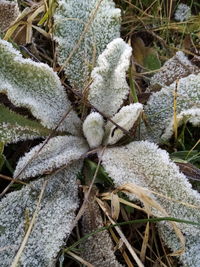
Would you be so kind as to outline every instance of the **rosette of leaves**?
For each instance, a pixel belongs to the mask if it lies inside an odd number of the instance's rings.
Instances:
[[[127,94],[127,85],[125,73],[129,65],[128,58],[119,55],[131,55],[129,48],[122,39],[116,39],[109,44],[97,62],[97,67],[93,69],[94,75],[89,94],[92,95],[97,90],[98,84],[96,80],[107,81],[109,74],[112,78],[111,82],[118,78],[120,70],[120,85],[113,82],[109,87],[114,89],[106,91],[107,87],[99,83],[99,93],[103,97],[103,89],[111,101],[116,100],[116,106],[110,118],[103,118],[101,114],[107,111],[109,102],[100,108],[100,112],[91,112],[83,123],[83,136],[80,127],[81,122],[73,111],[57,76],[49,67],[44,64],[22,59],[19,53],[7,42],[1,41],[2,53],[1,52],[0,78],[5,81],[1,88],[2,92],[7,93],[8,97],[13,104],[29,108],[32,113],[40,122],[43,126],[49,129],[57,129],[60,123],[59,131],[62,131],[62,135],[57,132],[57,136],[50,138],[45,142],[34,147],[19,160],[14,173],[14,177],[23,180],[33,177],[39,178],[29,183],[20,190],[10,193],[0,202],[0,222],[1,228],[0,242],[1,246],[0,253],[0,259],[4,266],[16,265],[41,266],[54,266],[56,256],[64,242],[64,237],[70,234],[75,211],[78,205],[76,178],[77,172],[81,171],[83,157],[90,148],[99,147],[103,166],[112,179],[115,187],[122,187],[128,183],[130,188],[146,187],[146,201],[139,196],[136,190],[129,190],[127,194],[132,200],[139,199],[149,206],[149,214],[158,217],[166,214],[171,217],[195,221],[199,221],[200,217],[198,207],[200,203],[200,195],[193,189],[185,176],[179,172],[178,168],[169,158],[168,153],[147,141],[133,142],[124,146],[114,146],[132,127],[139,117],[142,111],[142,105],[138,103],[129,105],[121,108],[124,99]],[[193,255],[193,251],[199,246],[200,227],[181,223],[177,226],[186,238],[185,252],[181,255],[180,259],[184,265],[199,266],[200,262],[198,254]],[[173,251],[181,248],[184,242],[183,238],[179,241],[171,224],[167,223],[159,223],[159,229],[163,238]],[[100,150],[102,143],[107,145],[104,152]],[[18,69],[24,65],[27,66],[20,73]],[[192,88],[195,97],[195,84]],[[65,116],[67,111],[72,117]],[[41,178],[40,175],[50,174]],[[90,253],[99,253],[94,250]],[[19,139],[13,137],[13,141]],[[55,211],[56,217],[52,216]],[[25,77],[29,78],[28,83]],[[8,73],[8,69],[12,74]]]
[[[67,0],[58,0],[58,7],[54,15],[54,21],[55,25],[54,30],[54,38],[58,44],[57,47],[58,61],[64,70],[66,75],[72,86],[82,91],[89,81],[91,71],[95,65],[96,60],[106,47],[106,45],[116,38],[120,36],[120,29],[121,13],[120,9],[115,8],[115,3],[111,0],[73,0],[75,1]]]

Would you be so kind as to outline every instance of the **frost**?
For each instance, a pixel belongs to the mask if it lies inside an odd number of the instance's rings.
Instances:
[[[171,217],[197,222],[200,222],[200,213],[199,209],[200,203],[200,194],[196,191],[192,189],[191,185],[183,174],[179,172],[179,168],[170,160],[166,151],[160,149],[154,144],[147,141],[142,141],[140,142],[133,142],[126,146],[106,149],[102,157],[102,163],[109,175],[113,180],[116,187],[129,183],[135,184],[148,189],[148,190],[156,192],[156,194],[149,193],[149,195],[157,201],[168,214]],[[196,246],[199,247],[199,240],[196,236],[200,237],[200,228],[189,224],[180,223],[178,226],[180,228],[186,239],[186,253],[183,254],[180,259],[185,263],[194,262],[196,257],[198,259],[195,265],[186,264],[185,266],[193,266],[197,267],[200,263],[198,253],[196,255],[192,255],[192,251],[196,250]],[[159,228],[166,243],[175,251],[180,247],[179,241],[175,235],[170,223],[160,223]],[[161,212],[152,207],[152,212],[154,216],[161,217]],[[137,197],[129,194],[129,198],[134,199]],[[166,232],[166,226],[167,228],[167,235]]]
[[[176,84],[174,82],[171,86],[163,88],[161,91],[152,94],[152,95],[147,103],[144,107],[144,111],[146,115],[147,125],[141,124],[141,138],[149,140],[157,143],[165,140],[170,138],[173,133],[173,129],[174,119],[173,120],[174,112],[174,96]],[[200,125],[199,113],[200,107],[200,74],[196,75],[191,74],[187,77],[180,79],[177,86],[177,95],[176,114],[179,125],[184,122],[184,118],[188,117],[189,122],[191,122],[195,127]]]
[[[188,20],[191,16],[191,10],[189,6],[185,4],[181,3],[180,3],[177,8],[174,15],[175,20],[178,21],[182,22]]]
[[[11,44],[0,39],[0,92],[7,94],[10,101],[15,105],[19,107],[25,107],[29,108],[33,115],[40,120],[43,125],[48,128],[54,128],[65,114],[71,107],[69,100],[67,98],[63,88],[59,79],[55,72],[47,65],[42,63],[37,63],[29,59],[23,59],[21,55],[17,50],[13,48]],[[73,134],[78,134],[80,130],[80,120],[72,109],[59,129],[65,130]]]
[[[41,149],[43,145],[42,143],[32,148],[30,152],[26,153],[24,157],[19,160],[14,173],[14,177],[19,176],[18,178],[23,179],[29,177],[33,177],[40,174],[51,171],[65,165],[66,166],[77,160],[88,150],[88,146],[83,138],[71,136],[57,136],[59,137],[54,137],[49,140],[45,146]],[[24,170],[24,168],[27,164],[27,166]],[[21,173],[22,169],[24,171]]]
[[[118,113],[116,113],[112,119],[112,120],[124,129],[128,131],[131,129],[141,113],[143,109],[143,108],[142,104],[138,103],[134,103],[136,104],[131,104],[127,106],[122,107]],[[105,139],[105,143],[112,145],[119,141],[124,135],[124,133],[114,125],[113,124],[112,122],[108,121],[105,127],[105,134],[106,138]]]
[[[0,3],[0,31],[5,31],[10,25],[18,16],[19,14],[19,10],[18,6],[17,1],[7,1],[1,0]]]
[[[80,171],[82,164],[78,162],[72,165],[56,174],[49,177],[36,222],[20,259],[20,266],[39,267],[47,267],[51,266],[61,247],[64,243],[64,238],[70,234],[70,229],[73,222],[78,204],[76,178],[77,172]],[[35,210],[41,188],[46,178],[43,178],[22,188],[21,190],[11,193],[1,201],[0,206],[1,215],[0,220],[1,231],[0,238],[0,258],[1,266],[7,267],[11,266],[12,261],[17,252],[25,234],[25,230]]]
[[[123,267],[116,259],[114,253],[114,249],[113,244],[111,238],[106,230],[103,231],[91,236],[87,239],[81,245],[82,257],[94,266],[97,267]],[[89,234],[94,231],[95,231],[99,228],[104,227],[103,221],[99,207],[95,200],[94,192],[92,192],[89,197],[82,219],[83,230],[83,234]]]
[[[54,37],[58,44],[57,50],[58,56],[58,61],[61,66],[65,66],[64,69],[68,79],[74,87],[82,90],[85,87],[89,80],[89,75],[96,62],[96,58],[102,53],[108,43],[120,36],[120,23],[121,19],[120,17],[121,13],[120,9],[115,8],[115,3],[111,0],[106,0],[102,1],[98,0],[59,0],[58,5],[54,17],[55,30],[54,31]],[[79,40],[82,41],[71,57],[72,50],[77,47]],[[89,27],[85,33],[84,31],[85,27]],[[94,14],[94,20],[92,18]]]
[[[103,139],[104,133],[104,122],[103,118],[99,113],[95,112],[89,114],[85,120],[83,124],[83,131],[86,138],[90,147],[91,148],[95,148],[101,145]]]
[[[24,140],[37,138],[47,136],[51,133],[51,130],[49,130],[38,123],[39,122],[33,121],[28,119],[23,116],[11,111],[3,105],[0,104],[0,115],[1,113],[0,120],[0,142],[7,143],[13,143]]]
[[[128,70],[130,57],[133,49],[120,38],[117,38],[107,45],[107,47],[104,51],[99,57],[97,61],[97,65],[92,72],[91,77],[92,75],[93,82],[90,87],[89,96],[89,101],[99,110],[104,113],[108,116],[113,116],[118,110],[121,106],[129,91],[129,87],[126,81],[126,71]]]
[[[170,85],[178,79],[185,77],[191,74],[198,74],[200,71],[200,69],[196,66],[191,63],[182,51],[179,51],[175,54],[176,55],[167,61],[165,63],[159,72],[158,72],[154,75],[153,76],[150,81],[150,88],[148,89],[155,90],[162,87]]]

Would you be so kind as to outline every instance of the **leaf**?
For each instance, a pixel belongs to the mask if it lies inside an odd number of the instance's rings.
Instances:
[[[17,1],[10,1],[2,0],[0,3],[0,31],[5,31],[10,25],[16,19],[19,14],[19,10]]]
[[[200,194],[196,191],[192,189],[191,185],[183,174],[179,172],[178,168],[169,158],[167,152],[158,148],[155,144],[141,141],[142,142],[133,142],[126,146],[106,149],[102,157],[102,163],[105,169],[113,180],[116,187],[130,183],[137,186],[143,187],[146,192],[147,199],[150,199],[150,197],[160,205],[170,217],[193,221],[200,221],[200,213],[199,209],[200,205]],[[186,266],[199,266],[200,262],[200,259],[196,250],[200,245],[200,228],[195,226],[182,224],[180,223],[178,226],[186,238],[186,252],[181,257],[181,259]],[[180,243],[170,224],[166,223],[159,223],[159,228],[163,238],[167,245],[174,251],[180,250]],[[155,208],[151,208],[151,211],[154,216],[158,217],[162,216],[160,211]],[[128,194],[129,198],[133,200],[137,198],[135,195]]]
[[[41,121],[42,125],[48,128],[55,128],[61,119],[65,115],[67,111],[70,111],[62,124],[59,128],[61,130],[65,130],[73,134],[80,134],[80,120],[72,109],[70,103],[67,98],[63,88],[59,79],[55,72],[47,65],[43,63],[37,63],[29,59],[23,59],[21,55],[17,50],[13,48],[11,44],[0,39],[0,92],[7,94],[10,101],[15,105],[19,107],[25,107],[29,109],[35,117]]]
[[[133,42],[133,52],[134,58],[137,63],[142,66],[147,70],[153,70],[160,69],[161,65],[158,55],[155,49],[151,47],[146,47],[142,39],[138,37],[139,38],[135,38]]]
[[[129,87],[126,81],[126,72],[128,69],[132,50],[130,46],[124,42],[121,38],[117,38],[107,45],[107,47],[104,51],[98,58],[97,65],[92,72],[91,76],[93,80],[93,82],[90,87],[88,100],[89,99],[90,103],[94,105],[99,111],[103,112],[107,116],[113,116],[118,110],[121,106],[129,91]]]
[[[86,151],[87,153],[88,148],[87,144],[83,138],[71,136],[57,136],[59,137],[54,137],[49,140],[45,145],[40,144],[31,149],[30,152],[26,153],[24,157],[21,158],[18,162],[14,173],[14,177],[19,177],[17,178],[24,179],[29,177],[33,177],[46,172],[48,173],[65,165],[66,166],[79,159]]]
[[[116,9],[113,0],[58,0],[58,7],[54,15],[54,33],[53,35],[58,44],[57,48],[58,60],[59,64],[63,67],[68,78],[73,87],[83,90],[89,81],[91,69],[94,67],[97,58],[103,51],[106,47],[106,45],[114,39],[120,36],[120,9]]]
[[[31,139],[48,136],[52,131],[44,127],[39,123],[36,121],[31,120],[10,110],[6,107],[5,106],[0,104],[0,115],[1,113],[0,120],[0,141],[6,143],[13,143],[24,140]]]
[[[176,93],[176,120],[177,126],[181,125],[185,122],[189,122],[196,126],[200,126],[200,74],[196,75],[191,74],[187,77],[180,79],[177,84],[175,83],[168,87],[165,87],[160,91],[152,94],[146,105],[144,107],[144,112],[146,116],[146,124],[141,124],[141,139],[146,139],[158,143],[168,140],[173,134],[174,130],[174,122],[175,124],[174,115],[174,96]]]
[[[133,127],[135,122],[136,122],[140,115],[143,110],[143,108],[142,104],[138,103],[134,103],[136,104],[132,104],[122,107],[119,112],[115,114],[112,118],[112,120],[124,129],[128,131]],[[107,144],[112,145],[118,142],[124,135],[124,133],[112,123],[113,122],[108,121],[105,127],[105,138],[104,143]]]
[[[54,266],[55,259],[61,247],[64,243],[64,238],[70,234],[72,225],[75,217],[75,212],[78,206],[76,175],[78,171],[80,171],[82,165],[80,161],[75,164],[68,166],[68,168],[48,177],[48,181],[35,224],[20,258],[20,266],[32,266],[45,267]],[[0,229],[2,229],[0,236],[0,259],[1,265],[6,267],[11,266],[14,257],[17,252],[25,234],[25,230],[27,225],[31,219],[36,207],[41,188],[46,178],[43,178],[39,180],[31,183],[20,190],[9,194],[0,202]]]

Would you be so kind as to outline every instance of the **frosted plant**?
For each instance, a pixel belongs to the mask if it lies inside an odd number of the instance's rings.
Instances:
[[[2,30],[2,32],[6,30],[10,25],[16,19],[19,14],[19,10],[18,6],[17,1],[12,1],[0,0],[0,33]]]
[[[190,74],[199,74],[200,70],[197,66],[193,65],[190,61],[182,51],[178,51],[171,59],[167,60],[159,72],[158,72],[154,75],[153,76],[150,81],[150,85],[149,89],[152,90],[156,90],[163,87],[164,86],[168,86],[174,82],[178,79],[188,76]]]
[[[180,3],[177,8],[174,15],[175,20],[178,21],[182,22],[189,19],[191,16],[191,9],[188,5],[181,3]]]
[[[113,116],[118,110],[123,103],[123,101],[126,97],[129,91],[129,87],[126,81],[126,71],[128,70],[130,58],[132,50],[130,46],[124,42],[121,38],[117,38],[109,44],[103,53],[99,57],[97,61],[97,65],[92,72],[91,76],[93,80],[93,82],[90,87],[89,96],[89,101],[97,108],[108,116]]]
[[[97,57],[102,53],[108,43],[121,35],[119,31],[120,27],[121,13],[120,9],[115,8],[114,2],[111,0],[58,0],[59,5],[54,16],[55,27],[54,32],[54,37],[58,44],[57,49],[58,57],[58,61],[61,66],[63,66],[68,79],[73,86],[81,90],[86,86],[89,80],[89,75],[96,62]]]
[[[196,75],[191,74],[187,77],[180,79],[177,84],[174,83],[168,87],[165,87],[160,91],[152,94],[144,109],[146,116],[147,123],[142,125],[141,126],[141,138],[146,139],[158,143],[169,139],[173,135],[174,129],[174,99],[175,89],[177,85],[176,102],[176,118],[178,126],[185,122],[189,122],[196,126],[200,126],[200,116],[199,118],[200,110],[200,74]]]
[[[46,64],[38,63],[23,58],[11,45],[4,41],[0,41],[0,92],[7,94],[10,101],[16,106],[28,108],[33,115],[44,126],[40,129],[38,121],[33,125],[27,118],[20,123],[18,117],[16,126],[10,118],[10,113],[4,108],[8,114],[5,118],[0,120],[0,133],[6,142],[14,142],[22,139],[17,135],[22,135],[23,140],[34,136],[36,127],[37,135],[46,136],[48,129],[55,131],[56,136],[49,138],[44,142],[33,148],[20,159],[16,167],[14,177],[27,181],[31,177],[39,176],[38,180],[31,182],[19,190],[7,195],[0,203],[0,262],[6,267],[17,261],[17,265],[39,267],[54,266],[57,254],[64,243],[64,237],[70,234],[78,203],[76,179],[77,172],[81,172],[82,158],[86,156],[89,145],[92,149],[98,146],[99,151],[103,141],[113,145],[123,136],[122,129],[129,131],[134,125],[142,111],[142,104],[134,104],[121,108],[124,100],[129,92],[129,88],[126,82],[126,71],[129,66],[129,59],[131,55],[131,47],[118,37],[108,44],[106,48],[98,58],[97,64],[92,73],[93,80],[89,92],[89,99],[96,109],[111,117],[115,126],[96,112],[88,115],[83,125],[83,134],[81,127],[81,121],[73,110],[57,75]],[[167,152],[159,149],[154,143],[142,142],[132,142],[128,145],[123,147],[107,147],[102,157],[103,166],[113,180],[116,187],[128,183],[135,184],[156,192],[154,194],[148,191],[149,196],[156,200],[169,216],[184,219],[199,221],[199,210],[193,207],[200,205],[200,195],[192,189],[186,177],[180,173],[178,167],[170,161]],[[186,118],[195,125],[199,125],[199,75],[191,75],[186,78],[180,79],[178,87],[177,102],[177,117]],[[192,252],[200,245],[196,237],[200,235],[200,228],[191,225],[179,224],[180,228],[186,238],[186,252],[179,258],[185,266],[192,262],[199,266],[199,258],[197,254],[191,259]],[[174,252],[180,245],[170,223],[160,223],[159,227],[162,237]],[[152,96],[156,104],[156,96],[162,105],[167,104],[167,115],[171,114],[170,104],[173,103],[173,95],[175,84]],[[63,7],[61,0],[57,13],[64,9],[70,11],[71,7],[82,12],[83,3],[75,1],[66,1]],[[68,68],[76,72],[78,84],[80,85],[80,74],[83,67],[80,63],[73,70],[73,64],[67,64]],[[161,217],[161,211],[153,207],[150,212],[155,216]],[[41,186],[47,184],[40,204],[39,199]],[[17,130],[8,130],[8,136],[6,136],[5,127],[10,124]],[[78,56],[84,55],[86,46],[80,46],[80,54],[76,51]],[[145,108],[145,113],[149,116],[151,108],[150,101]],[[110,1],[104,1],[107,5],[104,13],[109,15]],[[127,194],[134,201],[138,195]],[[30,230],[31,222],[34,217],[36,221]],[[115,15],[119,15],[118,10],[112,9]],[[102,28],[102,23],[92,26],[96,27]],[[85,1],[85,7],[89,7],[89,2]],[[112,27],[117,27],[114,19]],[[158,104],[157,111],[162,111]],[[60,124],[59,133],[56,127]],[[50,172],[50,176],[42,177]],[[98,248],[98,240],[94,239]],[[155,136],[161,137],[156,131]],[[64,25],[59,31],[64,31]],[[72,45],[79,39],[80,34]],[[37,217],[33,216],[37,210]],[[93,31],[90,36],[95,36]],[[105,123],[105,134],[104,132],[104,118]],[[151,133],[146,138],[151,138]],[[87,16],[91,13],[89,9]],[[80,17],[74,19],[79,21]],[[113,254],[109,255],[113,259]]]

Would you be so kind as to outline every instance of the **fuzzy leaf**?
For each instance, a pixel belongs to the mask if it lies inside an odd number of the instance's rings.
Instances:
[[[0,39],[0,92],[7,94],[10,101],[16,106],[29,108],[32,113],[37,119],[41,120],[42,125],[48,128],[55,128],[56,124],[60,121],[63,116],[71,107],[69,101],[66,97],[66,95],[59,79],[55,72],[47,65],[42,63],[37,63],[29,59],[23,59],[21,55],[17,50],[13,48],[11,44]],[[80,127],[80,121],[74,111],[72,110],[65,119],[60,129],[65,130],[73,134],[79,133]]]
[[[174,96],[176,84],[174,82],[171,86],[163,88],[161,91],[152,94],[146,106],[144,106],[144,111],[146,115],[147,124],[141,124],[141,138],[146,139],[150,141],[157,142],[165,141],[171,137],[173,133],[174,117]],[[196,75],[190,75],[187,77],[180,79],[177,87],[176,114],[178,125],[181,125],[186,119],[190,122],[195,126],[199,126],[200,124],[200,74]]]
[[[116,187],[129,183],[132,183],[143,187],[162,195],[163,196],[147,193],[149,195],[153,198],[163,207],[170,217],[178,218],[198,222],[200,219],[200,210],[191,206],[193,205],[199,207],[200,205],[200,195],[197,191],[193,190],[191,185],[183,174],[179,172],[178,167],[170,160],[166,151],[160,149],[154,144],[147,141],[133,142],[126,146],[106,149],[102,157],[102,162],[105,169],[113,180]],[[199,238],[200,236],[200,228],[198,227],[187,224],[178,224],[186,239],[186,252],[181,259],[184,257],[184,261],[189,263],[192,260],[191,257],[198,258],[198,265],[184,265],[187,266],[200,266],[199,254],[193,254],[193,250],[200,246]],[[168,245],[174,243],[171,247],[174,251],[181,247],[179,241],[173,232],[171,225],[167,223],[160,223],[159,226]],[[156,216],[161,216],[161,212],[154,208],[151,209],[152,213]],[[135,196],[128,194],[131,199],[135,199]],[[186,203],[185,205],[180,203]],[[168,235],[164,233],[168,232]]]
[[[83,124],[83,131],[86,138],[89,144],[90,148],[94,148],[99,146],[102,142],[104,134],[104,122],[103,118],[100,114],[96,112],[92,112],[92,113],[88,115]]]
[[[82,90],[89,80],[89,75],[96,62],[96,59],[99,55],[105,49],[106,45],[114,39],[120,36],[120,9],[116,9],[113,0],[107,0],[101,1],[97,0],[59,0],[57,9],[54,16],[55,29],[54,32],[54,37],[58,44],[57,50],[58,52],[58,60],[59,64],[64,66],[64,69],[71,84],[75,87]],[[86,31],[84,27],[88,27]],[[94,15],[93,19],[90,18]]]
[[[128,131],[131,129],[141,113],[143,109],[143,108],[142,104],[138,103],[134,103],[136,104],[131,104],[127,106],[122,107],[118,113],[114,115],[115,116],[111,119],[115,122],[120,126],[126,130]],[[112,145],[118,142],[124,135],[124,133],[114,125],[113,124],[112,122],[108,121],[105,127],[105,138],[104,142],[110,145]]]
[[[154,75],[153,76],[150,81],[150,89],[153,90],[158,90],[156,89],[161,88],[164,86],[168,86],[174,82],[178,79],[185,77],[191,74],[199,74],[200,70],[197,66],[193,65],[190,61],[182,51],[178,51],[173,57],[166,61],[162,68]]]
[[[0,120],[0,141],[6,143],[12,143],[24,140],[37,138],[47,136],[52,132],[48,129],[44,127],[39,123],[36,121],[31,120],[10,110],[6,107],[5,106],[0,104],[0,115],[1,113]]]
[[[69,136],[57,136],[59,137],[54,137],[49,140],[45,146],[41,149],[44,144],[40,144],[31,149],[30,152],[26,153],[24,157],[21,158],[18,162],[14,173],[14,177],[20,176],[17,178],[24,179],[28,177],[33,177],[40,174],[51,171],[65,165],[71,164],[74,161],[78,160],[88,149],[88,147],[84,139],[79,137]],[[26,165],[27,166],[19,176],[19,174]]]
[[[53,263],[61,247],[64,243],[64,238],[70,234],[70,228],[73,222],[75,216],[75,212],[78,206],[76,176],[78,171],[80,171],[82,164],[77,162],[78,163],[72,165],[56,174],[49,177],[48,181],[37,218],[30,235],[28,241],[20,258],[20,262],[19,266],[44,267],[54,266]],[[13,259],[17,252],[25,234],[25,230],[29,224],[35,210],[41,188],[46,178],[43,178],[24,187],[20,190],[9,194],[0,202],[0,261],[2,266],[6,267],[11,266]]]
[[[17,1],[11,1],[1,0],[0,3],[0,31],[5,31],[10,25],[16,19],[19,14],[19,10]]]
[[[117,38],[107,45],[107,47],[104,51],[99,57],[97,63],[97,67],[94,68],[91,75],[93,79],[93,82],[90,87],[89,96],[89,101],[97,108],[108,116],[113,116],[118,110],[123,103],[123,101],[126,97],[129,91],[129,87],[126,81],[126,71],[128,70],[131,53],[132,50],[130,46],[124,42],[121,38]]]

